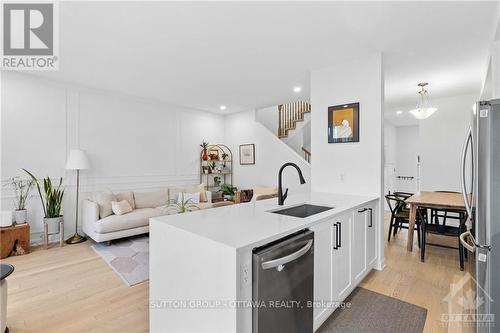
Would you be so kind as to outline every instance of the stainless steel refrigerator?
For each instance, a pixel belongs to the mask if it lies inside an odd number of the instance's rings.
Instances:
[[[470,272],[475,281],[475,327],[477,332],[500,332],[500,99],[475,103],[471,126],[465,140],[462,157],[462,190],[467,211],[470,217],[470,230],[461,235],[461,242],[471,254],[469,254]],[[468,172],[472,177],[467,177]]]

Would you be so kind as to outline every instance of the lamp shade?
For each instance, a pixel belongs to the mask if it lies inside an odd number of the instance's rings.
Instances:
[[[79,149],[75,149],[71,151],[65,167],[65,169],[70,170],[81,170],[88,169],[90,168],[90,164],[88,159],[84,151]]]

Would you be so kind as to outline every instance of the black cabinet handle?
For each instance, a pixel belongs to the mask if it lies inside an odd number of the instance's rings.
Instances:
[[[337,222],[337,223],[339,227],[338,230],[339,228],[339,242],[338,246],[339,248],[343,245],[341,243],[342,237],[342,235],[341,222]]]
[[[372,208],[368,208],[368,209],[370,212],[370,221],[368,227],[371,227],[369,228],[373,227],[373,210]]]
[[[370,211],[370,221],[368,227],[373,227],[373,209],[371,208],[365,208],[357,211],[359,212],[357,213],[363,213],[367,211]]]
[[[338,248],[338,243],[339,233],[338,226],[335,222],[334,227],[335,225],[335,245],[333,247],[334,250],[337,250]]]

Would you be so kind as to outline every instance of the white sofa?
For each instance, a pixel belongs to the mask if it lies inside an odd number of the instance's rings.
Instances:
[[[133,209],[131,212],[121,215],[109,215],[108,209],[102,201],[84,200],[82,210],[82,227],[85,234],[97,242],[103,242],[145,233],[149,233],[149,219],[158,216],[172,214],[172,212],[167,210],[168,201],[176,200],[178,192],[194,193],[192,192],[204,191],[200,195],[201,199],[199,204],[195,204],[201,209],[213,208],[211,192],[205,191],[202,185],[189,185],[185,187],[165,188],[157,191],[149,192],[125,192],[114,194],[110,193],[105,195],[110,195],[119,200],[124,198],[129,202]]]

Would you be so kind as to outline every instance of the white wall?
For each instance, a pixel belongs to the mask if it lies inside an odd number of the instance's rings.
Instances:
[[[416,186],[416,158],[419,153],[419,145],[420,141],[419,132],[419,126],[402,126],[396,128],[396,176],[415,177],[413,180],[397,179],[396,182],[396,190],[411,193],[415,192]]]
[[[394,192],[396,184],[395,172],[396,164],[396,142],[397,144],[396,136],[396,127],[388,121],[384,121],[384,175],[385,183],[384,194],[388,193],[389,191]]]
[[[433,116],[420,122],[419,133],[421,164],[421,190],[441,190],[460,191],[460,163],[461,151],[467,130],[471,123],[472,111],[472,105],[479,97],[479,90],[477,94],[473,94],[457,96],[432,100],[432,102],[438,109]]]
[[[66,188],[64,204],[65,226],[67,235],[74,232],[75,172],[63,170],[68,153],[73,148],[79,147],[87,151],[91,164],[91,170],[81,172],[81,198],[89,197],[92,191],[108,189],[115,191],[122,190],[142,190],[172,185],[199,182],[199,145],[203,139],[215,143],[224,142],[224,117],[213,114],[145,100],[130,96],[94,90],[16,73],[2,72],[1,149],[1,180],[18,175],[25,177],[19,168],[26,168],[39,177],[63,177]],[[29,216],[32,233],[42,232],[42,217],[39,199],[34,196],[29,205]],[[12,194],[7,188],[2,188],[2,209],[12,209]]]
[[[380,53],[360,60],[329,68],[313,71],[311,77],[311,96],[312,104],[311,129],[312,135],[311,139],[313,156],[312,165],[312,190],[317,191],[358,194],[381,195],[383,189],[382,176],[382,114],[383,92],[382,62]],[[360,143],[349,143],[329,144],[327,137],[327,110],[329,106],[356,102],[360,102]]]
[[[269,131],[277,135],[278,129],[278,106],[273,106],[269,107],[256,110],[255,115],[256,120],[266,127]]]
[[[311,100],[312,104],[311,123],[311,147],[313,155],[312,164],[312,191],[329,192],[365,195],[374,195],[381,198],[378,211],[377,243],[378,253],[377,269],[381,270],[384,266],[384,253],[383,202],[382,197],[384,189],[383,158],[384,151],[383,122],[383,72],[382,55],[378,53],[362,59],[324,69],[313,71],[311,75]],[[327,139],[328,115],[327,111],[329,106],[352,103],[360,102],[359,115],[359,134],[360,142],[350,143],[329,144]]]
[[[477,93],[434,99],[430,102],[439,109],[432,116],[424,120],[420,120],[418,126],[396,126],[396,175],[405,176],[416,176],[416,154],[421,156],[421,190],[433,191],[438,190],[460,191],[460,157],[463,143],[467,129],[471,122],[472,110],[472,104],[479,99],[479,91]],[[415,181],[398,180],[395,188],[399,191],[415,192]],[[404,111],[414,107],[412,104],[398,107]],[[391,127],[386,126],[386,139],[389,140],[387,129]],[[386,142],[386,147],[391,144]]]
[[[277,177],[279,168],[286,162],[294,162],[300,167],[306,180],[306,184],[300,185],[297,173],[294,168],[287,168],[284,172],[283,186],[290,188],[290,194],[300,191],[309,191],[311,182],[310,165],[263,125],[255,119],[255,111],[248,111],[225,116],[225,139],[233,153],[234,159],[234,183],[239,188],[252,188],[253,185],[277,186]],[[255,143],[255,165],[239,165],[239,144]]]

